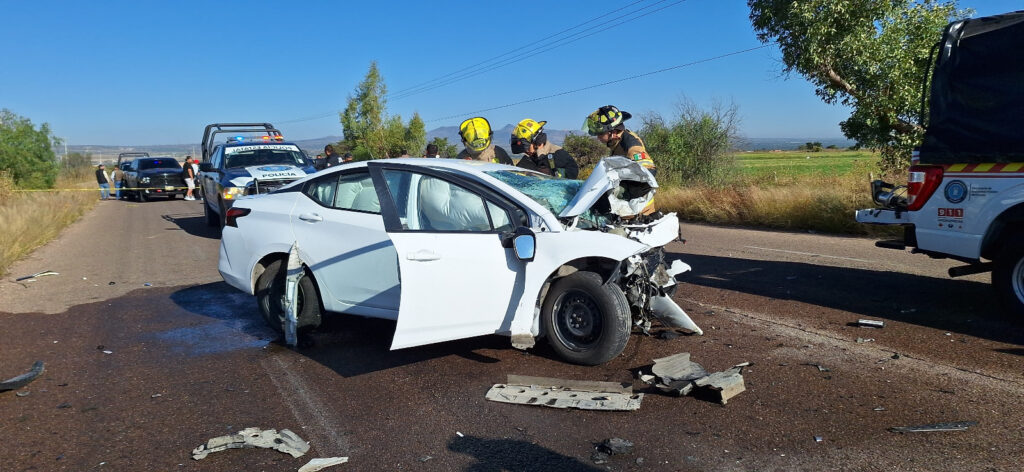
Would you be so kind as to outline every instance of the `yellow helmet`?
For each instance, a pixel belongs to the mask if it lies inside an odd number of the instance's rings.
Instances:
[[[480,152],[487,148],[491,143],[493,132],[488,121],[482,117],[476,117],[465,120],[459,125],[459,134],[466,147],[475,152]]]
[[[538,122],[531,119],[524,119],[517,124],[513,131],[513,138],[524,139],[532,142],[537,135],[542,131],[546,121],[542,121]]]

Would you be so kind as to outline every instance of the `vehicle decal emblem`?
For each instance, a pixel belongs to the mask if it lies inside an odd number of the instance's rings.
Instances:
[[[261,166],[256,169],[263,172],[281,172],[291,170],[291,166]]]
[[[944,191],[945,198],[951,203],[955,204],[963,202],[967,196],[967,186],[963,181],[957,180],[953,180],[946,184]]]

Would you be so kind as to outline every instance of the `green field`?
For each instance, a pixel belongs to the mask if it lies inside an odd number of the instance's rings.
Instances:
[[[855,173],[877,172],[878,155],[869,151],[824,150],[819,152],[797,151],[766,151],[738,152],[734,155],[742,176],[760,182],[769,182],[773,180],[790,180],[794,178],[817,176],[842,176]]]

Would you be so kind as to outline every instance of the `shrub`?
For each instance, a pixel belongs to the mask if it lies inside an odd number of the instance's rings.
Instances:
[[[715,101],[709,109],[702,109],[691,101],[685,99],[677,105],[676,116],[669,122],[655,112],[641,117],[642,126],[638,132],[643,140],[648,151],[658,166],[658,182],[675,183],[700,183],[713,186],[726,185],[736,173],[736,166],[732,153],[737,137],[737,130],[739,123],[738,108],[735,104],[725,105]]]

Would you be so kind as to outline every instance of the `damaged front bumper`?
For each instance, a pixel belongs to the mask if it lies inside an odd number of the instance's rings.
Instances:
[[[623,274],[620,278],[620,284],[633,310],[635,325],[647,332],[651,324],[650,317],[652,315],[667,327],[684,329],[702,336],[703,331],[671,297],[677,286],[676,276],[690,270],[690,266],[678,259],[669,264],[665,262],[663,249],[659,247],[633,256],[626,260],[623,269]]]

